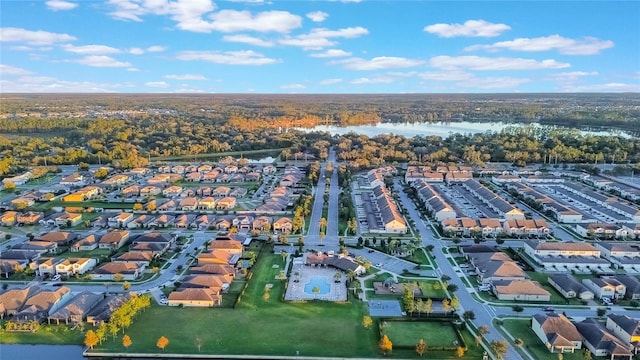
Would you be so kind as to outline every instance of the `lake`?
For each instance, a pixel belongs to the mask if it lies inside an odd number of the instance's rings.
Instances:
[[[373,125],[347,126],[343,127],[322,125],[311,128],[295,128],[298,130],[305,132],[321,131],[328,132],[332,135],[342,135],[352,132],[373,137],[383,134],[394,134],[406,137],[425,136],[438,136],[446,138],[455,133],[466,134],[470,134],[483,133],[488,131],[499,132],[507,127],[544,126],[536,123],[528,124],[524,124],[497,122],[466,122],[415,123],[380,123]],[[627,138],[631,136],[620,131],[581,130],[581,133],[601,136],[610,135],[615,135]]]
[[[0,344],[0,359],[4,360],[17,359],[36,359],[59,360],[69,360],[84,359],[83,355],[83,347],[74,345],[36,345],[14,344]]]

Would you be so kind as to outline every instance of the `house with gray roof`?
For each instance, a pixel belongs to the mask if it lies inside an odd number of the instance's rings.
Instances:
[[[86,291],[79,294],[73,298],[65,305],[56,311],[49,315],[48,320],[49,324],[54,323],[59,324],[63,321],[66,325],[70,323],[75,324],[82,322],[88,313],[99,301],[103,299],[103,295]]]
[[[115,310],[119,308],[124,303],[129,300],[130,296],[127,292],[126,294],[122,295],[122,294],[108,296],[97,304],[93,309],[88,312],[86,318],[87,322],[96,326],[100,326],[101,324],[109,321],[111,316]]]
[[[605,327],[624,342],[629,344],[633,347],[633,351],[637,354],[640,349],[640,320],[632,318],[626,315],[608,314]]]
[[[630,344],[626,344],[615,336],[605,328],[605,326],[596,319],[589,318],[575,324],[577,329],[583,337],[583,345],[590,350],[593,355],[599,357],[608,356],[611,360],[618,359],[627,359],[631,360],[633,357]]]
[[[571,275],[563,273],[558,273],[556,274],[550,274],[548,278],[549,284],[557,290],[564,297],[568,299],[571,298],[577,298],[583,300],[590,300],[594,298],[594,293],[581,283],[577,279]]]
[[[612,277],[621,283],[626,287],[624,298],[627,299],[637,300],[640,299],[640,281],[635,277],[629,275],[623,274]]]

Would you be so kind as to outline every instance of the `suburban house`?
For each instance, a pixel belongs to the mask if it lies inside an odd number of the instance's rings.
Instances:
[[[103,299],[103,295],[101,294],[86,291],[77,295],[62,307],[48,316],[48,324],[54,323],[59,324],[62,322],[66,324],[78,324],[85,320],[87,315],[92,308],[97,305],[99,301]]]
[[[99,241],[99,237],[94,234],[90,234],[85,237],[80,239],[71,245],[69,251],[73,252],[82,251],[90,251],[96,249],[98,246]]]
[[[231,253],[223,250],[211,250],[209,251],[202,252],[197,255],[197,260],[198,264],[205,264],[210,263],[212,264],[235,265],[239,259],[241,255]]]
[[[177,207],[176,202],[173,200],[167,200],[158,205],[157,204],[156,210],[159,212],[164,212],[175,211]],[[158,200],[155,201],[158,202]]]
[[[95,326],[99,326],[104,323],[108,322],[110,318],[114,311],[121,307],[124,303],[130,299],[130,295],[127,293],[123,294],[113,295],[108,296],[102,300],[96,305],[87,313],[86,320],[90,324]]]
[[[627,236],[627,230],[623,227],[619,225],[615,224],[603,223],[589,223],[585,224],[579,223],[576,226],[576,232],[582,236],[586,238],[602,238],[606,239],[621,238]]]
[[[28,241],[12,246],[11,249],[13,251],[35,251],[42,255],[49,253],[54,255],[58,249],[58,244],[53,242],[34,240]]]
[[[549,271],[564,271],[573,270],[577,272],[588,272],[595,271],[606,272],[610,267],[610,263],[604,259],[600,258],[600,251],[591,244],[578,242],[549,242],[528,240],[524,242],[524,252],[539,264]]]
[[[169,233],[154,232],[150,232],[141,235],[132,240],[132,244],[135,245],[145,243],[151,243],[162,244],[165,248],[165,250],[169,248],[176,240],[177,236]]]
[[[332,267],[344,272],[353,271],[357,275],[364,274],[366,271],[364,267],[356,262],[351,257],[339,255],[329,255],[325,253],[305,253],[305,265],[317,267]]]
[[[286,217],[282,217],[273,222],[273,231],[276,232],[287,233],[291,233],[293,230],[293,222],[291,218]]]
[[[125,188],[121,191],[121,194],[123,198],[129,198],[136,197],[140,195],[140,187],[137,185],[132,185]]]
[[[141,188],[140,189],[140,195],[143,196],[154,196],[160,194],[162,191],[162,189],[156,186],[151,185],[147,185]]]
[[[175,216],[166,214],[161,214],[163,215],[160,215],[156,218],[150,224],[149,222],[149,227],[163,228],[167,228],[168,227],[173,226],[175,220]]]
[[[162,194],[166,197],[167,197],[171,198],[179,196],[183,189],[182,187],[175,185],[173,185],[169,187],[163,190],[162,189]]]
[[[249,231],[252,229],[253,217],[245,215],[240,215],[233,219],[232,223],[236,228],[238,231],[245,232]]]
[[[565,315],[553,313],[535,314],[532,318],[531,328],[551,353],[557,352],[561,353],[568,352],[573,352],[577,349],[582,349],[582,336],[574,325]]]
[[[175,227],[177,228],[181,228],[185,229],[191,227],[193,222],[194,222],[196,216],[193,214],[184,214],[177,216],[174,222]]]
[[[47,242],[54,243],[60,246],[68,245],[77,238],[76,234],[68,232],[49,232],[35,238],[36,241],[42,241]]]
[[[136,217],[130,222],[125,226],[129,229],[145,229],[149,227],[151,223],[155,221],[155,217],[151,215],[149,215],[144,214]]]
[[[42,221],[43,215],[42,213],[29,211],[30,212],[20,213],[16,216],[16,223],[19,225],[34,225],[38,224],[41,219]]]
[[[571,275],[563,273],[557,273],[555,274],[550,274],[548,278],[549,284],[553,287],[564,297],[568,299],[571,298],[577,298],[583,300],[590,300],[594,298],[594,293],[581,283],[577,279]]]
[[[144,265],[134,262],[122,262],[118,261],[116,262],[108,262],[95,269],[92,274],[92,280],[114,280],[118,273],[122,278],[122,280],[134,280],[140,276],[145,269]]]
[[[107,179],[106,179],[101,183],[104,185],[113,186],[117,186],[125,184],[129,179],[128,175],[122,174],[116,174]]]
[[[615,299],[624,298],[626,291],[626,287],[622,283],[617,280],[613,278],[591,278],[587,279],[583,279],[582,281],[585,286],[594,292],[594,296],[598,299],[607,298],[611,299]]]
[[[170,293],[168,299],[168,305],[171,306],[180,306],[178,305],[196,307],[212,307],[217,305],[221,305],[222,297],[213,290],[205,288],[184,288]]]
[[[198,209],[205,210],[214,210],[215,208],[216,202],[214,198],[210,196],[203,198],[199,200],[198,205]]]
[[[131,262],[136,263],[140,267],[144,267],[144,268],[148,267],[150,263],[155,257],[153,252],[143,251],[128,251],[118,256],[110,258],[114,262],[118,261],[123,262]]]
[[[59,258],[43,257],[32,261],[29,265],[31,269],[35,271],[36,275],[42,276],[47,275],[52,276],[56,274],[56,265],[63,261],[63,259]]]
[[[544,219],[514,219],[505,221],[503,226],[505,233],[511,236],[515,235],[518,236],[534,236],[538,237],[545,236],[550,233],[549,227],[547,223]]]
[[[59,184],[61,185],[68,186],[82,186],[85,184],[85,180],[83,175],[77,173],[73,173],[75,174],[72,174],[62,178]]]
[[[253,220],[252,225],[252,230],[257,231],[270,231],[272,226],[271,225],[271,218],[270,218],[266,216],[258,216]]]
[[[15,224],[18,213],[15,211],[7,211],[0,215],[0,225],[5,226],[11,226]]]
[[[33,296],[42,290],[36,286],[31,286],[23,289],[10,289],[0,294],[0,318],[4,318],[4,316],[13,316],[18,313],[28,299]]]
[[[239,241],[231,239],[221,239],[215,238],[217,239],[212,240],[208,248],[209,250],[213,251],[218,250],[227,252],[236,255],[241,255],[243,250],[243,244]]]
[[[82,221],[82,214],[78,213],[72,213],[66,212],[56,217],[55,220],[56,225],[61,226],[75,226],[81,223]]]
[[[131,232],[124,230],[122,231],[116,230],[107,233],[102,236],[99,241],[99,248],[103,249],[107,249],[116,250],[123,246],[128,240]]]
[[[234,267],[230,265],[210,263],[205,263],[197,266],[192,267],[189,269],[191,274],[219,274],[227,276],[234,277],[236,271]]]
[[[602,256],[610,261],[613,265],[615,267],[624,269],[628,271],[640,271],[640,245],[632,242],[627,243],[611,242],[598,242],[594,245],[601,250]]]
[[[198,202],[197,198],[193,197],[188,197],[181,199],[179,203],[177,208],[178,210],[187,211],[193,211],[197,209],[198,207]]]
[[[216,209],[219,210],[229,210],[235,207],[236,205],[236,198],[232,197],[224,197],[220,199],[219,199],[216,205]]]
[[[500,197],[476,180],[472,179],[469,179],[460,183],[477,198],[500,215],[500,216],[506,220],[521,219],[525,219],[524,212],[509,203]]]
[[[55,265],[56,273],[62,275],[69,276],[77,274],[83,274],[89,271],[95,267],[97,263],[97,260],[93,258],[67,258],[60,262]]]
[[[625,274],[620,274],[612,277],[624,285],[626,289],[624,298],[634,300],[640,300],[640,281],[638,278]]]
[[[578,331],[582,334],[584,347],[588,348],[594,356],[601,357],[608,356],[611,360],[616,359],[626,359],[631,360],[633,357],[630,344],[626,344],[611,333],[596,319],[589,318],[575,324]]]
[[[233,276],[229,276],[218,274],[194,274],[185,277],[182,282],[181,287],[186,288],[208,288],[218,293],[221,291],[227,291],[231,282],[233,281]]]
[[[51,314],[57,310],[67,302],[72,296],[71,289],[65,286],[62,286],[54,290],[43,290],[36,293],[28,298],[20,309],[18,313],[14,315],[13,320],[17,322],[40,321],[44,320]]]
[[[522,279],[518,280],[496,280],[492,282],[492,289],[497,298],[501,300],[524,301],[539,301],[546,302],[550,301],[551,294],[546,290],[537,282],[527,279]]]
[[[606,328],[624,342],[633,346],[634,351],[637,355],[640,345],[640,320],[632,318],[626,315],[608,314],[606,322]]]
[[[471,253],[466,255],[478,275],[478,280],[485,285],[497,280],[519,280],[529,278],[521,267],[505,254],[501,252],[490,252],[488,253]]]
[[[122,228],[126,227],[126,225],[134,219],[134,214],[132,213],[126,212],[122,212],[117,215],[113,216],[108,219],[108,223],[109,227],[118,228]]]

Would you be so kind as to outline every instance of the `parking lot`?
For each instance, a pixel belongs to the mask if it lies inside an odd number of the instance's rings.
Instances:
[[[631,219],[615,212],[594,201],[578,195],[557,185],[547,185],[543,186],[537,186],[536,189],[552,198],[559,203],[578,212],[583,216],[583,220],[593,220],[606,223],[631,222]]]
[[[476,219],[481,218],[499,218],[500,216],[492,209],[488,207],[465,188],[461,186],[447,186],[438,184],[432,186],[436,192],[444,198],[454,209],[457,213],[458,216],[463,216]]]

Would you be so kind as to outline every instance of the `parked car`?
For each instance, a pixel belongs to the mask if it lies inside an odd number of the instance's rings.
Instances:
[[[59,274],[55,274],[57,275],[53,276],[52,281],[57,281],[61,280],[61,275]]]
[[[544,307],[543,310],[547,312],[555,311],[553,307],[547,306],[548,307]]]

